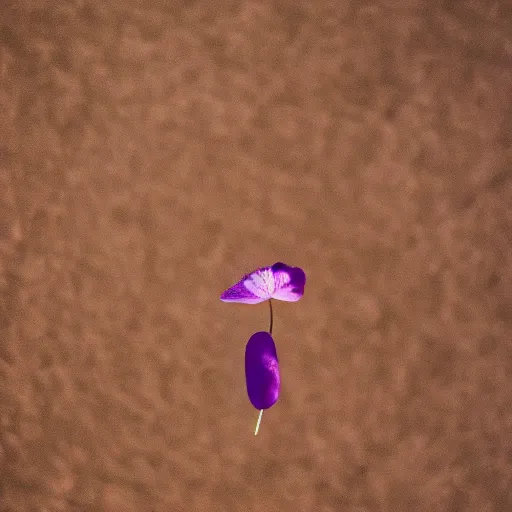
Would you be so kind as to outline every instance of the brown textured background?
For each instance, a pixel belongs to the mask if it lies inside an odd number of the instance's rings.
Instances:
[[[512,4],[506,1],[306,1],[3,0],[0,9],[1,144],[0,289],[0,430],[1,512],[36,511],[347,511],[512,511]],[[218,294],[247,271],[280,260],[303,267],[309,278],[304,299],[296,304],[276,303],[275,335],[284,385],[279,403],[264,414],[260,436],[252,436],[257,413],[246,398],[243,364],[245,342],[254,331],[267,328],[268,307],[222,304]]]

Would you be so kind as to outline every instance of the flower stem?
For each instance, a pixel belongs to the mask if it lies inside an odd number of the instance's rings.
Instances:
[[[269,332],[272,336],[273,322],[273,311],[271,299],[269,299],[270,315],[270,321]]]

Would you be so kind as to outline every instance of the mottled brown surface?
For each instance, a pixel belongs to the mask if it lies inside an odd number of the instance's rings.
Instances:
[[[0,199],[0,432],[1,512],[44,511],[260,511],[293,512],[512,511],[512,7],[510,2],[354,1],[201,1],[3,0],[0,9]],[[303,267],[309,276],[305,297],[296,304],[276,303],[275,335],[284,383],[279,403],[264,414],[259,437],[252,435],[257,414],[246,398],[243,364],[245,342],[254,331],[267,328],[268,307],[221,304],[219,293],[250,269],[280,260]]]

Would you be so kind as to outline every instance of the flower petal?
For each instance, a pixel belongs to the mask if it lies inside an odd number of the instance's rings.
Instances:
[[[298,267],[291,267],[283,263],[279,262],[270,267],[264,267],[256,270],[246,275],[237,283],[222,293],[220,299],[225,302],[234,302],[250,304],[257,304],[272,298],[285,301],[294,302],[298,300],[303,296],[305,283],[305,273]]]
[[[275,288],[271,297],[278,300],[293,302],[298,301],[303,296],[306,279],[304,271],[298,267],[291,267],[283,263],[279,262],[270,267],[274,275]]]
[[[233,302],[249,304],[257,304],[266,300],[267,299],[259,297],[255,295],[255,294],[248,290],[244,283],[246,281],[246,277],[236,284],[223,292],[220,297],[221,301],[228,302]]]
[[[256,270],[249,274],[244,276],[238,283],[226,290],[221,295],[221,300],[225,302],[236,302],[250,304],[256,304],[269,299],[274,288],[274,278],[269,266]]]
[[[270,267],[264,267],[253,272],[245,279],[244,284],[247,289],[256,296],[261,298],[263,300],[267,300],[271,298],[272,294],[275,290],[275,283],[274,274]]]

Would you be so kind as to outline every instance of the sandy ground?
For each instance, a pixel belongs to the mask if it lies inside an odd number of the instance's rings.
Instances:
[[[292,512],[511,511],[512,505],[512,9],[510,1],[326,1],[3,0],[0,9],[0,452],[1,512],[52,511],[261,511]],[[257,415],[245,395],[244,347],[252,332],[268,328],[268,307],[223,304],[218,295],[245,273],[278,260],[303,267],[309,279],[301,302],[275,304],[275,336],[284,384],[279,402],[264,414],[259,436],[252,435]]]

